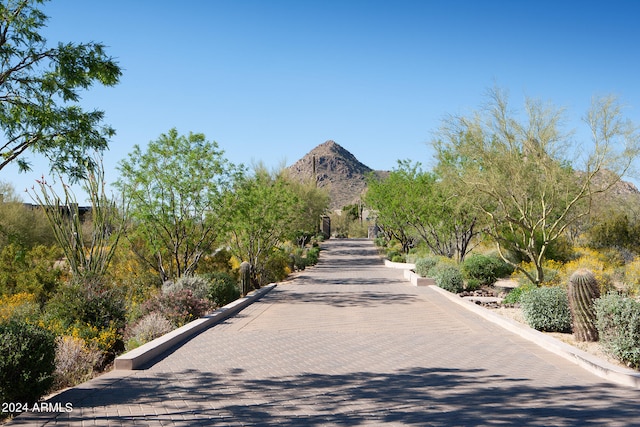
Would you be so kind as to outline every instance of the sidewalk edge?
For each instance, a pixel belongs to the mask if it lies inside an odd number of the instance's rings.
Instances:
[[[178,345],[194,335],[234,315],[272,290],[278,284],[272,283],[252,292],[246,296],[230,303],[216,310],[210,314],[195,320],[187,324],[126,353],[116,358],[114,364],[114,370],[133,370],[138,369],[146,363],[172,348]]]
[[[574,363],[600,377],[615,383],[640,389],[640,372],[620,367],[545,334],[511,319],[506,318],[472,302],[467,301],[435,285],[429,285],[432,289],[454,302],[479,315],[485,319],[502,327]]]

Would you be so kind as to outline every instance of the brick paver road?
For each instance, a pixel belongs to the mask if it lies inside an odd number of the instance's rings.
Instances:
[[[415,288],[403,279],[401,272],[383,267],[369,240],[333,240],[325,243],[319,265],[286,282],[234,317],[200,334],[145,370],[109,373],[55,397],[51,402],[72,403],[73,411],[53,417],[49,414],[25,414],[13,421],[15,425],[122,425],[237,426],[244,425],[313,426],[407,425],[420,426],[530,425],[543,426],[593,426],[640,425],[640,392],[608,383],[569,362],[478,317],[429,288]]]

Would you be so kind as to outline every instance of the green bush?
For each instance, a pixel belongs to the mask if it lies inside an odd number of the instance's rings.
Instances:
[[[317,264],[319,260],[320,248],[316,246],[311,248],[307,251],[305,264],[308,266]]]
[[[531,289],[521,295],[520,300],[525,321],[533,328],[537,330],[549,332],[571,332],[571,317],[566,290],[559,287],[540,287]]]
[[[515,304],[520,303],[520,299],[523,294],[529,290],[530,290],[536,287],[530,282],[521,284],[517,287],[512,289],[505,297],[502,302],[504,304]]]
[[[208,294],[208,299],[213,302],[216,306],[221,307],[234,301],[241,297],[241,293],[236,280],[233,276],[225,273],[215,273],[210,276],[210,281],[211,283]]]
[[[405,263],[406,261],[406,257],[403,255],[394,255],[391,259],[392,262],[399,263]]]
[[[0,325],[0,402],[33,403],[39,400],[50,388],[53,383],[54,377],[56,349],[55,337],[52,333],[34,325],[21,322],[11,322]]]
[[[393,262],[403,262],[401,261],[394,261],[394,258],[400,258],[404,259],[404,254],[400,251],[396,249],[391,249],[387,251],[387,259]]]
[[[416,260],[415,265],[415,271],[419,276],[424,277],[431,277],[432,271],[434,267],[438,264],[438,258],[434,257],[426,257],[424,258],[420,258]]]
[[[448,291],[453,293],[457,293],[462,291],[464,287],[464,283],[463,279],[462,274],[457,266],[451,265],[444,265],[438,268],[435,277],[435,284],[440,287]]]
[[[120,330],[124,328],[126,321],[125,297],[122,291],[116,287],[105,284],[102,278],[96,278],[73,282],[60,287],[59,292],[48,302],[46,309],[48,317],[60,320],[66,327],[78,322],[92,326],[100,329],[113,328]]]
[[[595,301],[596,323],[601,343],[604,349],[622,362],[635,369],[640,368],[640,302],[611,291]]]
[[[511,273],[512,270],[509,267],[504,261],[494,256],[489,256],[481,254],[473,254],[465,259],[461,266],[461,269],[464,277],[469,281],[483,285],[493,285],[499,277],[503,277]]]

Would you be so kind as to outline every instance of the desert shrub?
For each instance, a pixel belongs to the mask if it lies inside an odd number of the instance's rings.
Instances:
[[[21,402],[34,403],[42,397],[50,388],[53,383],[53,373],[55,369],[55,352],[56,348],[55,337],[52,333],[35,325],[19,322],[10,322],[0,326],[0,402]]]
[[[96,366],[100,365],[102,356],[100,351],[94,348],[90,348],[83,339],[71,336],[58,336],[56,339],[57,346],[55,356],[54,389],[60,389],[81,383],[90,379]]]
[[[406,256],[401,254],[397,255],[394,255],[391,259],[392,262],[401,263],[405,263],[406,261]]]
[[[56,247],[35,246],[31,249],[27,250],[15,244],[11,244],[0,250],[0,295],[10,295],[23,292],[34,294],[38,303],[42,305],[51,297],[62,282],[63,273],[58,266],[58,260],[62,255],[62,251]]]
[[[181,276],[175,283],[175,287],[173,291],[185,289],[191,290],[192,293],[195,298],[206,299],[209,291],[210,286],[210,282],[206,277],[200,276]]]
[[[630,294],[634,295],[638,295],[640,292],[640,257],[637,257],[630,263],[626,265],[624,272],[624,282],[627,289]]]
[[[34,294],[26,293],[20,293],[13,295],[0,297],[0,323],[6,323],[12,320],[16,321],[33,322],[39,318],[40,314],[40,309]]]
[[[463,261],[461,268],[463,275],[469,282],[474,282],[480,285],[492,285],[500,277],[510,274],[508,266],[504,261],[494,256],[489,256],[481,254],[472,254]]]
[[[374,241],[374,245],[380,248],[382,248],[386,247],[388,242],[386,238],[382,236],[377,236],[379,237],[374,238],[373,243]]]
[[[240,298],[241,294],[237,281],[233,276],[225,273],[215,273],[210,275],[210,280],[211,284],[209,289],[207,298],[217,306],[220,307],[230,303]]]
[[[623,296],[615,292],[610,292],[595,301],[596,317],[596,322],[601,344],[606,351],[622,362],[633,368],[640,368],[640,302],[636,301],[631,298]]]
[[[233,270],[232,260],[232,254],[228,249],[220,248],[210,255],[203,256],[198,263],[198,274],[206,276],[207,275],[216,272],[223,272],[231,274]]]
[[[537,287],[529,290],[521,295],[520,302],[524,318],[528,325],[537,330],[549,332],[567,332],[571,330],[571,317],[566,290],[559,287]]]
[[[185,289],[169,293],[159,293],[150,299],[142,305],[142,310],[143,316],[152,312],[159,312],[176,327],[181,326],[205,314],[212,309],[212,304],[206,300],[195,298],[190,290]]]
[[[269,283],[278,282],[283,280],[292,272],[289,268],[289,259],[288,255],[285,251],[278,248],[275,248],[268,256],[259,272],[258,279],[261,286]]]
[[[542,265],[544,277],[542,285],[547,287],[552,286],[559,286],[566,282],[567,279],[563,273],[564,265],[558,261],[550,260],[545,260]],[[521,284],[532,283],[521,270],[516,270],[511,277]],[[533,263],[522,263],[518,266],[523,269],[534,277],[535,277],[535,267]]]
[[[388,250],[386,255],[387,259],[393,262],[404,262],[402,261],[394,261],[394,257],[395,259],[399,258],[403,258],[404,260],[404,255],[400,250],[396,249],[392,249]]]
[[[46,304],[43,323],[49,330],[55,330],[57,335],[69,335],[82,338],[89,348],[101,350],[102,354],[102,363],[106,365],[124,348],[122,333],[126,322],[126,304],[123,290],[105,282],[104,278],[97,277],[78,280],[61,286],[58,293]]]
[[[418,258],[415,262],[415,273],[422,277],[431,277],[432,270],[438,263],[438,257],[425,257],[423,258]]]
[[[308,266],[317,264],[319,260],[320,248],[316,246],[309,249],[308,250],[306,254],[306,265]]]
[[[129,328],[127,332],[127,343],[126,347],[128,350],[132,349],[161,336],[175,329],[171,322],[164,317],[161,313],[155,312],[151,312],[144,316],[134,325]]]
[[[587,248],[577,248],[576,252],[577,256],[574,260],[570,261],[563,266],[562,270],[564,282],[568,281],[569,276],[575,271],[582,268],[590,270],[593,272],[600,287],[601,294],[604,294],[613,289],[613,282],[611,277],[614,271],[609,266],[607,256],[599,251]]]
[[[436,285],[450,292],[456,293],[461,292],[464,288],[464,283],[462,275],[458,267],[451,265],[446,265],[438,269],[434,279]]]
[[[503,304],[516,304],[520,303],[521,296],[529,290],[536,288],[536,286],[530,282],[528,283],[524,283],[511,290],[502,301]]]
[[[46,307],[49,318],[58,318],[66,327],[76,323],[86,324],[99,329],[114,328],[119,331],[124,328],[126,319],[125,296],[120,288],[106,284],[104,278],[95,277],[75,281],[60,287],[58,294],[51,298]]]

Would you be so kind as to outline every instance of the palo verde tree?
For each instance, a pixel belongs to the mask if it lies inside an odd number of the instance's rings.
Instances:
[[[417,236],[424,241],[434,254],[456,258],[461,262],[470,249],[473,238],[477,235],[477,218],[446,184],[433,173],[423,171],[420,164],[406,160],[398,162],[398,167],[391,171],[388,177],[381,179],[372,174],[368,179],[368,189],[364,200],[376,213],[378,223],[384,231],[391,230],[392,235],[402,243],[404,236]],[[409,249],[403,245],[404,251]]]
[[[223,201],[226,194],[242,169],[230,163],[216,142],[207,141],[202,133],[191,133],[181,136],[175,128],[150,143],[144,152],[137,144],[126,160],[121,161],[119,165],[121,176],[116,184],[122,191],[129,208],[132,225],[127,233],[129,240],[143,242],[145,250],[139,250],[138,255],[157,271],[163,281],[193,274],[202,256],[214,250],[219,237],[223,235],[227,223]]]
[[[0,130],[4,136],[0,141],[0,170],[15,160],[21,171],[29,170],[29,163],[24,155],[27,150],[44,155],[50,162],[52,169],[73,179],[82,177],[87,152],[106,149],[114,130],[102,123],[104,115],[102,111],[85,111],[77,104],[81,91],[89,88],[96,83],[106,86],[114,86],[122,73],[116,62],[105,54],[104,45],[97,43],[59,43],[54,47],[48,47],[45,39],[39,32],[46,23],[47,17],[38,8],[43,0],[20,0],[0,2]]]
[[[306,206],[301,201],[292,183],[286,177],[282,171],[273,173],[269,171],[262,165],[257,165],[253,174],[237,181],[233,192],[227,200],[227,209],[231,217],[228,240],[233,254],[240,259],[251,264],[252,281],[257,287],[266,284],[269,279],[268,263],[276,253],[278,246],[293,237],[297,230],[300,218],[305,215]]]
[[[535,100],[526,99],[524,119],[510,110],[505,93],[496,89],[491,92],[487,106],[472,117],[453,116],[445,121],[434,143],[439,163],[437,171],[457,184],[460,196],[470,201],[478,213],[486,217],[489,222],[488,231],[503,258],[521,271],[536,285],[544,281],[543,262],[548,251],[563,235],[571,225],[589,215],[591,202],[595,194],[607,191],[627,173],[637,157],[639,140],[637,131],[622,115],[621,107],[614,98],[595,98],[585,119],[592,136],[591,145],[584,141],[577,148],[580,152],[572,152],[571,136],[561,130],[564,115],[562,110]],[[507,251],[515,251],[535,266],[535,271],[530,273],[507,257]]]

